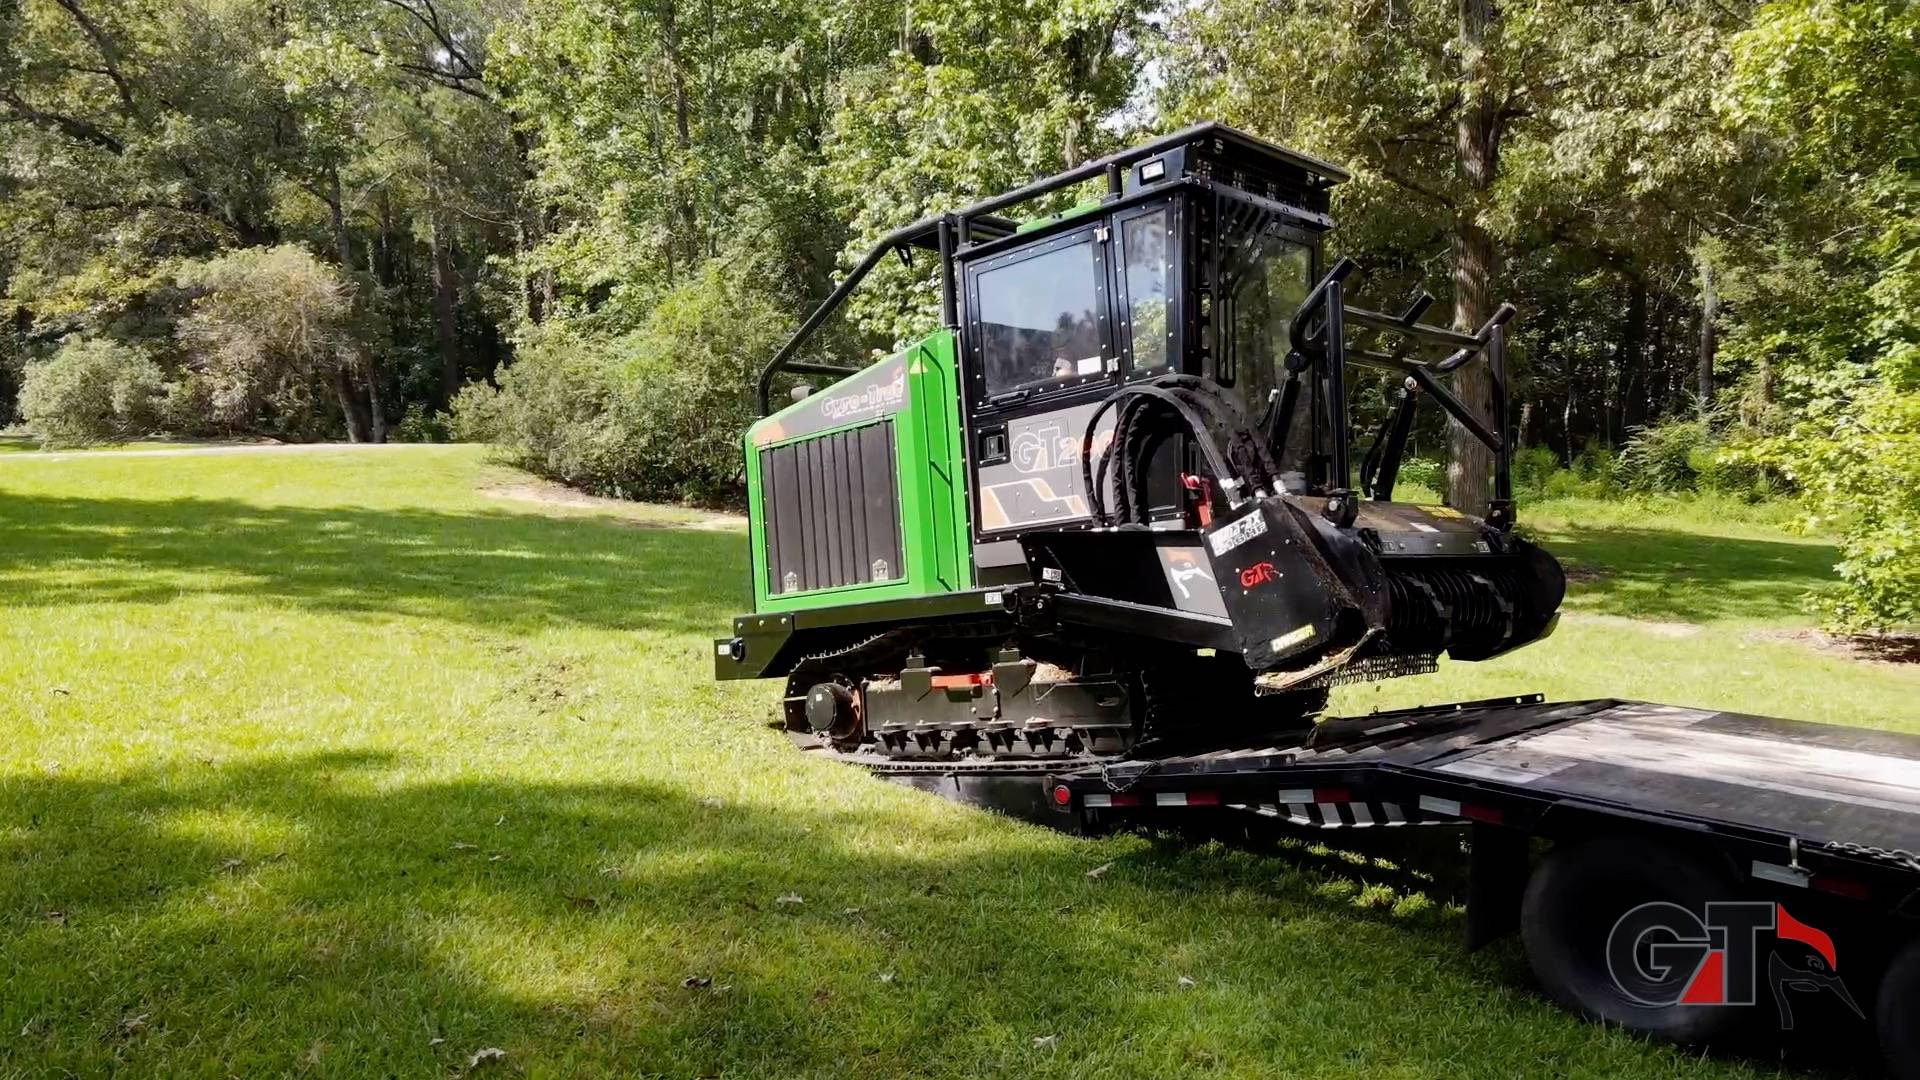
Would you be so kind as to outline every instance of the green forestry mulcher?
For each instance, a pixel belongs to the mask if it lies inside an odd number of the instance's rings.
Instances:
[[[1512,532],[1503,306],[1473,334],[1421,323],[1430,296],[1395,314],[1348,306],[1342,294],[1352,263],[1323,264],[1330,188],[1346,176],[1339,168],[1216,124],[1203,124],[895,232],[883,239],[765,367],[758,388],[762,415],[782,372],[837,380],[755,423],[745,436],[755,610],[715,645],[720,678],[785,677],[787,728],[839,750],[905,760],[1112,758],[1154,745],[1220,744],[1305,721],[1337,682],[1429,672],[1442,652],[1458,660],[1487,659],[1550,633],[1565,585],[1557,562]],[[938,261],[943,326],[895,355],[859,370],[797,360],[804,341],[890,252],[910,263],[918,251]],[[1418,405],[1430,399],[1492,451],[1493,497],[1487,517],[1391,501]],[[1350,458],[1349,364],[1383,369],[1401,378],[1397,400],[1357,466]],[[1105,181],[1104,196],[1020,225],[1002,212],[1072,185]],[[1447,374],[1470,364],[1488,365],[1495,422],[1490,426],[1449,391]]]

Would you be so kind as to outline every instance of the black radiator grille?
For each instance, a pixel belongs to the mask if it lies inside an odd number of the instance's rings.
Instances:
[[[904,574],[897,482],[894,422],[890,419],[762,451],[759,461],[768,568],[767,590],[774,595],[903,578]]]

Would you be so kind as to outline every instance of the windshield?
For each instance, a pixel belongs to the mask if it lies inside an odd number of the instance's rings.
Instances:
[[[1284,362],[1290,348],[1289,323],[1312,289],[1313,249],[1307,244],[1282,236],[1269,214],[1245,215],[1239,221],[1228,213],[1220,234],[1219,296],[1223,297],[1214,322],[1218,329],[1215,380],[1238,390],[1251,421],[1267,418],[1270,404],[1278,405],[1275,393],[1286,377]],[[1283,472],[1301,474],[1293,483],[1304,486],[1317,436],[1315,381],[1304,375],[1279,463]]]

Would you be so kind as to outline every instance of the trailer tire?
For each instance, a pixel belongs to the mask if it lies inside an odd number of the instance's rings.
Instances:
[[[1898,952],[1881,982],[1876,1013],[1879,1042],[1890,1074],[1898,1080],[1920,1080],[1920,936]]]
[[[1734,1038],[1755,1011],[1750,1007],[1647,1004],[1630,997],[1615,981],[1607,960],[1608,939],[1619,919],[1640,905],[1663,900],[1699,914],[1707,901],[1731,899],[1736,891],[1723,875],[1684,851],[1638,838],[1608,837],[1555,848],[1531,875],[1522,901],[1521,934],[1532,970],[1546,994],[1564,1007],[1587,1018],[1619,1026],[1651,1038],[1680,1043],[1701,1044]]]

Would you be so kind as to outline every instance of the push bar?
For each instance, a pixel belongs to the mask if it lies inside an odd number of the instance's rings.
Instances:
[[[938,217],[924,219],[891,232],[868,251],[861,261],[808,317],[762,369],[758,378],[756,398],[759,416],[770,414],[770,395],[773,378],[782,370],[819,374],[852,374],[856,369],[814,364],[789,364],[790,359],[800,347],[844,302],[886,255],[898,248],[912,244],[939,228]]]
[[[1341,399],[1332,403],[1335,438],[1332,459],[1338,488],[1346,485],[1344,380],[1333,376],[1349,361],[1410,376],[1415,386],[1435,400],[1450,416],[1495,454],[1494,497],[1488,520],[1504,528],[1511,523],[1511,439],[1507,427],[1508,390],[1505,363],[1505,329],[1517,310],[1503,302],[1473,334],[1418,322],[1434,299],[1423,290],[1400,316],[1343,304],[1343,283],[1357,267],[1350,259],[1341,258],[1321,278],[1289,322],[1289,335],[1293,351],[1325,365],[1328,389]],[[1371,488],[1376,469],[1390,492],[1416,399],[1408,394],[1384,426],[1363,466],[1362,484]],[[1484,354],[1490,367],[1494,425],[1489,425],[1438,379]],[[1346,347],[1344,328],[1347,322],[1401,337],[1391,353]],[[1416,345],[1451,347],[1449,355],[1428,364],[1408,356]]]

